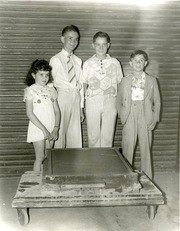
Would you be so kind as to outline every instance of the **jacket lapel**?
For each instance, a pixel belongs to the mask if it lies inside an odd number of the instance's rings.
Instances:
[[[144,98],[146,98],[149,92],[150,88],[149,86],[151,85],[151,78],[149,78],[149,77],[145,72],[145,85],[144,94]]]
[[[132,84],[132,79],[133,75],[132,74],[128,76],[126,88],[125,90],[128,94],[128,98],[131,98],[131,90],[132,92],[131,88]]]

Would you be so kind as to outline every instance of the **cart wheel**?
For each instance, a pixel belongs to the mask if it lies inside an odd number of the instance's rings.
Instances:
[[[149,207],[148,205],[147,211],[149,219],[154,219],[157,212],[157,206],[155,205],[150,205]]]
[[[17,210],[19,223],[23,226],[26,226],[29,222],[29,216],[26,208],[18,208]]]

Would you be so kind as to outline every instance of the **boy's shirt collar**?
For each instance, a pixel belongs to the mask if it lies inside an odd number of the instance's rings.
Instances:
[[[106,58],[104,60],[103,58],[102,61],[108,59],[110,59],[111,58],[109,54],[106,54]],[[93,55],[93,56],[93,58],[94,58],[99,61],[100,60],[102,59],[100,59],[96,56],[96,54]]]
[[[62,51],[63,54],[67,57],[70,55],[73,55],[73,52],[70,54],[63,48]]]
[[[141,73],[141,78],[136,78],[134,74],[133,72],[132,74],[132,78],[137,79],[145,79],[145,72],[143,71],[142,75]]]

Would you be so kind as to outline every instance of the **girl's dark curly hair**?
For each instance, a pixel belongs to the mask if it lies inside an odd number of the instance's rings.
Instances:
[[[40,60],[36,59],[36,60],[32,62],[31,66],[24,81],[27,86],[30,86],[35,83],[35,79],[33,78],[32,73],[36,74],[39,71],[49,71],[49,78],[48,82],[52,82],[53,78],[52,80],[52,75],[51,70],[52,72],[52,68],[49,64],[48,61],[44,60],[45,59]]]

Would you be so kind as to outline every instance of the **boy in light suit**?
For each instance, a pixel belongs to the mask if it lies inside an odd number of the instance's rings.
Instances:
[[[159,121],[160,113],[160,96],[157,82],[156,78],[153,77],[144,72],[144,70],[148,63],[148,56],[145,51],[140,50],[136,50],[131,54],[129,63],[133,70],[133,72],[127,76],[123,78],[121,82],[118,90],[117,103],[118,114],[120,118],[123,125],[122,138],[122,144],[123,154],[130,164],[134,163],[133,162],[134,151],[138,137],[139,144],[141,156],[141,170],[146,173],[147,176],[152,179],[152,171],[151,154],[150,152],[152,140],[152,131],[155,127],[157,122]]]
[[[83,66],[83,76],[85,81],[86,91],[85,97],[86,99],[86,115],[88,138],[88,147],[112,147],[113,143],[115,127],[117,116],[116,100],[117,92],[117,87],[123,77],[121,66],[120,62],[115,58],[109,55],[108,51],[110,47],[110,39],[109,35],[105,32],[98,31],[93,37],[93,43],[92,45],[95,51],[95,54],[87,60],[85,62]]]
[[[55,143],[55,148],[82,148],[82,144],[81,123],[83,121],[84,117],[83,109],[84,105],[84,98],[82,74],[82,60],[74,54],[74,50],[75,50],[79,43],[80,35],[79,29],[74,25],[70,25],[65,27],[62,31],[61,41],[63,45],[63,47],[61,51],[50,59],[50,64],[52,67],[52,73],[54,81],[54,86],[56,87],[58,94],[58,101],[61,113],[61,121],[59,133],[59,139]]]

